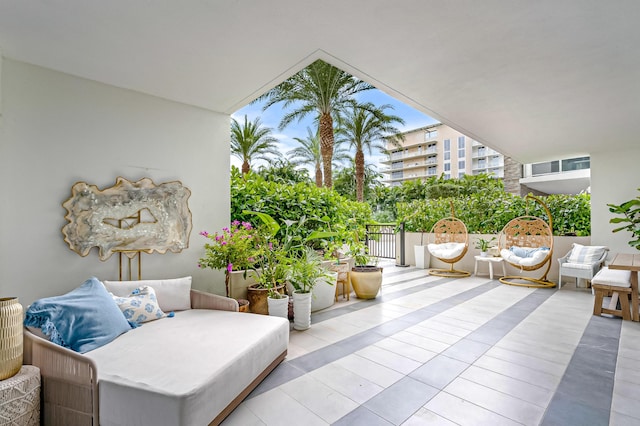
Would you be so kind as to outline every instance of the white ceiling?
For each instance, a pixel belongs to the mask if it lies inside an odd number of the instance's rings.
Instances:
[[[519,161],[532,162],[591,153],[601,150],[635,148],[640,128],[640,0],[455,0],[315,0],[108,0],[3,0],[0,4],[0,50],[4,56],[94,80],[229,114],[319,57],[367,81],[404,102]]]

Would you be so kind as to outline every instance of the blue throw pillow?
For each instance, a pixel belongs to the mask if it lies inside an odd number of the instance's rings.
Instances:
[[[55,343],[81,353],[87,352],[109,343],[123,333],[131,329],[131,327],[112,297],[97,278],[92,277],[79,287],[64,295],[40,299],[34,302],[27,310],[24,322],[25,326],[37,327]]]

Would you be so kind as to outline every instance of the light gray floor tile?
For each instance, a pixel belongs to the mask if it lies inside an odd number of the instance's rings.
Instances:
[[[459,398],[473,403],[484,408],[520,423],[533,426],[538,424],[544,413],[544,408],[540,407],[509,395],[471,381],[461,378],[457,378],[444,389],[444,391]]]
[[[435,413],[440,416],[460,425],[467,426],[516,426],[521,424],[470,402],[454,396],[445,392],[440,392],[425,405],[424,408]]]
[[[469,366],[469,364],[455,359],[440,355],[439,355],[428,362],[409,375],[419,381],[420,381],[438,389],[442,389],[453,380]]]
[[[415,413],[434,396],[439,392],[434,388],[409,377],[405,377],[374,397],[363,405],[365,407],[394,424],[398,425],[402,423]]]

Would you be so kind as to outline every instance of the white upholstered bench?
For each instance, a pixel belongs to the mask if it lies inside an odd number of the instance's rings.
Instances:
[[[612,270],[607,267],[603,267],[591,280],[592,286],[595,296],[593,314],[599,316],[603,313],[619,316],[626,320],[631,320],[631,312],[629,300],[631,296],[631,272],[623,270]],[[603,297],[610,295],[612,298],[608,308],[603,308]],[[618,300],[619,300],[621,309],[616,309]]]

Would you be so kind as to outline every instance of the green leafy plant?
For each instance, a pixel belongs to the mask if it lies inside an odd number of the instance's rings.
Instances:
[[[325,278],[328,280],[331,276],[328,270],[322,267],[322,257],[316,251],[307,246],[303,251],[301,256],[296,258],[292,258],[288,266],[288,280],[294,288],[300,292],[305,293],[311,292],[316,282],[320,278]]]
[[[618,215],[622,215],[624,217],[617,217],[610,219],[610,223],[617,224],[625,224],[625,225],[614,229],[613,232],[627,231],[631,233],[633,238],[628,243],[630,246],[640,250],[640,196],[618,205],[612,204],[607,204],[610,212]]]
[[[482,252],[486,252],[491,247],[491,243],[496,240],[496,237],[492,237],[492,238],[488,240],[481,238],[476,239],[476,241],[475,248],[478,249]]]

